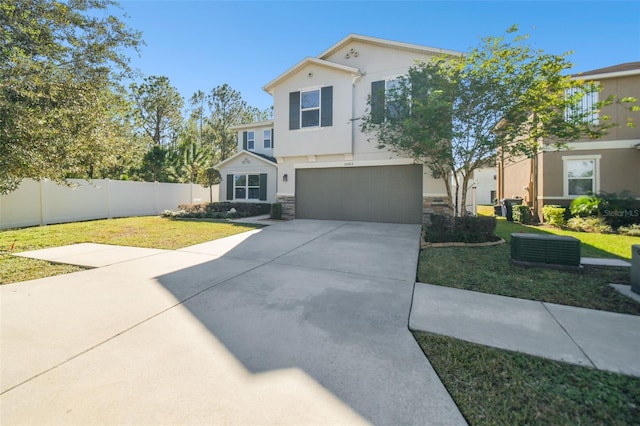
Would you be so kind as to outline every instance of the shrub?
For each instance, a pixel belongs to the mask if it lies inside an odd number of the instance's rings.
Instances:
[[[624,191],[619,193],[609,193],[603,192],[598,195],[602,199],[601,212],[608,224],[615,228],[622,226],[636,224],[640,224],[640,210],[637,202],[633,196],[632,197],[628,191]]]
[[[496,218],[487,216],[474,216],[454,217],[443,215],[431,215],[431,225],[426,226],[425,239],[428,242],[457,242],[476,243],[492,241],[496,239],[494,234],[496,226]]]
[[[526,205],[512,205],[512,216],[514,221],[526,224],[530,223],[532,218],[532,214],[530,208]]]
[[[271,208],[271,204],[265,203],[242,203],[220,202],[216,203],[184,204],[178,206],[179,211],[175,212],[167,211],[163,212],[162,216],[167,217],[194,218],[215,218],[219,219],[241,217],[247,217],[270,213]]]
[[[570,208],[571,214],[574,216],[585,217],[598,215],[600,211],[601,204],[604,203],[602,199],[596,195],[586,195],[575,198],[571,203]]]
[[[633,225],[626,226],[622,226],[618,228],[618,232],[623,235],[634,236],[640,237],[640,224],[631,224]]]
[[[282,204],[280,203],[273,203],[271,205],[270,219],[281,220],[282,218]]]
[[[605,222],[604,218],[600,217],[591,216],[586,218],[578,217],[574,217],[570,219],[567,223],[568,228],[572,230],[577,231],[593,233],[609,233],[613,232],[612,227]]]
[[[566,222],[565,218],[566,208],[558,205],[547,205],[542,207],[542,212],[544,221],[550,225],[558,227],[564,226]]]

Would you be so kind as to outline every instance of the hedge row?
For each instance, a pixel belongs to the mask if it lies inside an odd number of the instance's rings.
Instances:
[[[496,221],[496,217],[480,216],[475,216],[453,217],[445,215],[431,215],[431,224],[425,227],[425,241],[434,243],[451,242],[479,243],[493,241],[497,239],[495,235]]]
[[[245,203],[223,202],[217,202],[215,203],[185,204],[178,205],[178,212],[166,211],[161,215],[168,217],[191,218],[233,218],[257,216],[257,215],[268,214],[271,212],[271,203]]]

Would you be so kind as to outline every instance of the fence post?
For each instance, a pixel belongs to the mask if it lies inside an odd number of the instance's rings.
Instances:
[[[48,180],[45,178],[39,181],[39,187],[40,209],[40,226],[42,226],[45,224],[44,221],[44,188],[45,182]]]
[[[111,196],[110,191],[111,193],[111,181],[109,178],[105,179],[106,193],[107,214],[107,219],[112,219],[111,206],[110,200]]]

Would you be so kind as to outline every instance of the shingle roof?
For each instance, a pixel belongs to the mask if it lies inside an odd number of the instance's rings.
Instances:
[[[630,62],[611,66],[583,72],[578,73],[573,75],[582,77],[586,76],[604,74],[616,73],[621,72],[639,70],[640,72],[640,62]]]

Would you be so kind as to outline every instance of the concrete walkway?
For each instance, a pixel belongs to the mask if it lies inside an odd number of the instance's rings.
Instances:
[[[508,350],[515,351],[613,372],[640,377],[640,316],[621,314],[513,298],[420,283],[416,284],[410,322],[410,329],[450,336],[467,341]]]
[[[39,257],[97,267],[86,271],[20,283],[0,286],[0,411],[2,424],[310,424],[466,424],[459,411],[407,328],[419,248],[420,226],[296,220],[176,251],[134,251],[94,245],[73,246],[43,253]]]

